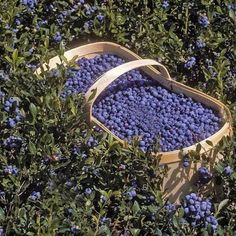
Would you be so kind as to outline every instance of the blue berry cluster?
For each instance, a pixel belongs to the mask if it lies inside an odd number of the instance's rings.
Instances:
[[[92,28],[94,24],[93,20],[89,20],[85,22],[83,27],[84,27],[85,30],[91,29]]]
[[[92,148],[98,145],[98,141],[95,139],[96,138],[90,137],[87,142],[87,146],[91,148]]]
[[[7,75],[3,70],[0,70],[0,81],[5,81],[9,79],[8,73]]]
[[[0,88],[0,99],[2,99],[5,95],[5,94]]]
[[[158,141],[160,146],[160,151],[170,151],[193,145],[193,144],[210,136],[220,129],[220,120],[213,111],[196,102],[182,94],[176,94],[164,88],[139,71],[140,70],[132,70],[122,76],[108,87],[99,97],[96,101],[93,108],[93,115],[116,135],[120,138],[130,141],[135,136],[141,137],[140,147],[145,151]],[[108,54],[103,54],[91,59],[82,58],[78,62],[80,69],[68,69],[67,74],[68,78],[63,91],[60,96],[64,98],[70,95],[78,93],[85,93],[97,78],[105,72],[125,62],[124,60],[116,56]]]
[[[105,17],[104,18],[104,14],[103,16],[100,12],[96,17],[99,22],[103,22]]]
[[[206,45],[206,44],[203,40],[199,39],[196,41],[196,47],[200,49],[205,47]]]
[[[71,226],[71,229],[70,230],[73,235],[79,235],[80,234],[80,230],[79,226],[75,225]]]
[[[5,192],[0,190],[0,199],[5,199],[6,193]]]
[[[53,37],[54,41],[58,43],[60,43],[62,40],[62,36],[60,32],[56,32],[54,36]]]
[[[21,148],[22,144],[22,139],[19,137],[13,136],[8,137],[6,140],[4,140],[3,144],[6,149],[11,150],[19,150]]]
[[[39,30],[40,30],[40,28],[48,24],[48,21],[46,20],[39,20],[36,24],[36,29]]]
[[[208,27],[209,23],[208,17],[203,15],[201,15],[200,17],[199,15],[198,22],[200,25],[201,26],[205,28]]]
[[[19,2],[30,10],[33,10],[37,5],[37,0],[22,0]]]
[[[63,11],[57,16],[57,20],[56,20],[59,26],[63,26],[63,24],[68,16],[70,16],[72,12],[72,10],[66,10],[68,11]]]
[[[21,15],[20,14],[16,14],[15,21],[16,26],[20,26],[22,22],[21,21]]]
[[[7,165],[9,166],[5,166],[4,171],[5,174],[8,175],[17,175],[18,171],[17,167],[13,165]]]
[[[97,9],[95,6],[86,6],[85,13],[86,15],[90,15],[94,13]]]
[[[82,158],[86,158],[87,156],[87,155],[84,150],[83,152],[79,146],[74,146],[76,147],[73,147],[71,152],[72,156],[81,156]]]
[[[207,167],[200,167],[198,170],[198,183],[202,184],[206,184],[207,183],[211,180],[212,176],[212,175],[209,171]]]
[[[120,164],[119,169],[121,171],[125,170],[126,169],[126,165],[122,164]]]
[[[236,11],[236,5],[229,5],[226,7],[230,10]]]
[[[128,199],[131,200],[135,197],[136,197],[137,194],[135,189],[132,189],[128,191],[127,194]]]
[[[33,191],[29,197],[29,198],[31,201],[35,201],[40,200],[41,197],[41,193],[39,192]]]
[[[111,222],[111,218],[106,217],[102,217],[101,220],[101,224],[106,224]]]
[[[168,201],[165,205],[165,208],[169,214],[172,214],[176,212],[176,208],[175,204],[173,204]]]
[[[195,193],[191,193],[191,194],[185,196],[184,203],[183,202],[184,212],[184,216],[186,220],[190,223],[192,227],[206,227],[210,224],[213,230],[217,230],[216,229],[218,225],[217,219],[212,215],[212,203],[207,199],[203,199],[200,197]]]
[[[162,6],[165,10],[166,9],[169,7],[169,1],[165,0],[162,2]]]
[[[233,172],[233,170],[230,166],[226,166],[224,169],[224,171],[223,171],[226,176],[231,176]]]
[[[185,68],[190,69],[196,64],[196,58],[194,57],[190,57],[186,62],[184,66]]]
[[[8,115],[12,115],[12,117],[9,117],[7,121],[7,124],[8,128],[14,128],[17,124],[17,123],[21,121],[22,117],[20,112],[18,99],[14,98],[15,97],[10,97],[9,99],[5,101],[4,106],[4,110],[10,114]]]

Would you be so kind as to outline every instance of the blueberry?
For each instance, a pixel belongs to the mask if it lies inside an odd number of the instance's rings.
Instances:
[[[0,236],[4,236],[4,231],[1,225],[0,227]]]
[[[183,165],[186,169],[190,164],[188,159],[184,159],[183,164]]]
[[[105,196],[101,195],[100,197],[100,201],[103,203],[107,201],[107,198]]]
[[[120,171],[121,170],[125,170],[126,169],[126,165],[122,164],[119,166]]]
[[[133,199],[133,197],[131,192],[127,192],[128,199],[131,200]]]
[[[189,207],[190,211],[195,212],[196,210],[195,206],[192,205]]]
[[[191,196],[190,195],[186,195],[185,198],[187,201],[191,199]]]
[[[92,189],[91,188],[87,188],[86,187],[85,192],[86,195],[90,195],[92,193]]]
[[[190,196],[193,200],[197,200],[197,196],[196,193],[191,193]]]
[[[79,235],[80,233],[80,228],[78,226],[74,225],[72,226],[71,226],[70,230],[73,235]]]
[[[233,172],[233,170],[230,166],[226,166],[224,169],[224,171],[223,171],[226,176],[230,176]]]
[[[135,190],[133,190],[130,192],[132,197],[135,197],[137,195]]]
[[[9,128],[14,128],[16,125],[16,121],[14,119],[10,118],[9,117],[8,122],[7,124]]]
[[[189,213],[190,212],[188,207],[184,208],[184,211],[187,216]]]
[[[140,146],[143,147],[145,146],[145,142],[144,141],[140,141]]]
[[[193,205],[194,204],[194,200],[192,198],[191,200],[190,198],[189,203]]]

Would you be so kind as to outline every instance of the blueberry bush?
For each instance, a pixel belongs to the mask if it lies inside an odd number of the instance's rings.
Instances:
[[[197,171],[198,178],[195,184],[198,190],[194,192],[190,189],[188,194],[178,203],[170,202],[161,188],[164,177],[168,176],[168,166],[160,164],[160,157],[155,158],[151,157],[149,145],[158,150],[172,150],[186,146],[208,137],[220,128],[221,121],[213,111],[180,94],[176,95],[150,82],[146,76],[137,70],[129,72],[108,89],[95,103],[93,114],[104,123],[118,136],[129,140],[130,146],[124,147],[112,137],[95,127],[88,127],[85,117],[83,95],[96,78],[107,70],[124,63],[123,59],[112,55],[99,56],[93,59],[82,59],[69,62],[63,57],[64,52],[75,45],[91,42],[109,40],[129,48],[143,57],[156,59],[166,65],[174,79],[204,92],[224,102],[230,109],[234,124],[236,119],[235,22],[236,6],[234,1],[226,0],[206,1],[138,0],[104,0],[100,1],[84,0],[1,0],[0,5],[0,177],[0,235],[173,235],[234,235],[236,231],[236,141],[235,136],[223,138],[217,146],[213,147],[213,155],[219,155],[223,158],[215,164],[212,171],[209,167],[209,158],[206,154],[200,155],[200,147],[183,157],[182,166],[186,168],[193,162],[201,161],[203,165]],[[59,55],[62,62],[67,63],[52,70],[46,68],[40,75],[33,73],[54,55]],[[145,123],[135,100],[146,105],[158,109],[157,115],[151,108],[147,113],[148,121],[159,115],[160,119]],[[153,132],[160,133],[159,146],[154,141]],[[184,106],[182,111],[172,113],[167,109],[174,105],[177,111]],[[210,193],[204,192],[204,186],[211,184],[213,188]],[[140,134],[145,138],[141,140],[132,137]],[[176,121],[172,124],[176,129],[169,127],[171,119]],[[158,96],[167,98],[163,103]],[[179,116],[183,111],[187,116]],[[129,91],[129,85],[135,89]],[[127,106],[133,107],[128,112]],[[115,116],[120,111],[120,116]]]

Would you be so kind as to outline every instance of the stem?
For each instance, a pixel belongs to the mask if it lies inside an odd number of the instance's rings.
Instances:
[[[96,232],[95,230],[94,236],[96,236],[98,234],[99,230],[100,214],[99,213],[98,218],[98,219],[96,227]]]
[[[188,28],[189,16],[189,6],[187,1],[186,5],[187,4],[185,15],[186,19],[185,24],[185,29],[184,32],[186,36],[188,32]]]
[[[11,220],[9,219],[10,211],[11,213],[13,203],[11,201],[10,205],[9,210],[8,210],[6,218],[7,220],[6,234],[7,235],[8,235],[8,231],[10,226]]]

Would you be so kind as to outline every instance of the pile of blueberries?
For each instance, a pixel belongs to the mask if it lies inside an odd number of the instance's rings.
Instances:
[[[68,78],[65,84],[64,91],[60,94],[61,98],[66,98],[67,96],[79,93],[86,93],[88,89],[89,89],[96,79],[107,71],[124,63],[125,61],[122,59],[117,57],[117,56],[106,54],[102,54],[90,59],[84,58],[79,59],[77,62],[79,66],[79,69],[73,68],[69,68],[67,71],[67,78]],[[55,70],[53,74],[56,74]]]
[[[161,151],[172,151],[186,147],[207,138],[220,129],[221,119],[210,109],[182,94],[178,94],[166,89],[138,70],[133,70],[121,76],[115,81],[99,96],[94,105],[93,110],[93,115],[107,127],[111,130],[111,132],[120,138],[131,141],[134,136],[138,136],[141,138],[140,147],[145,151],[152,149],[152,147],[158,145]],[[67,80],[63,91],[60,98],[66,98],[67,96],[79,93],[85,93],[98,77],[107,71],[125,62],[124,60],[114,55],[106,54],[102,54],[90,59],[83,58],[78,61],[79,69],[69,68],[67,72]]]
[[[9,99],[5,101],[4,106],[4,110],[8,113],[10,117],[7,120],[7,127],[10,128],[14,128],[17,124],[19,122],[22,120],[22,116],[20,112],[19,106],[19,102],[17,98],[11,97]]]
[[[203,199],[200,197],[195,193],[191,193],[191,194],[185,196],[184,203],[183,202],[184,212],[184,216],[187,221],[194,227],[203,226],[207,228],[209,224],[213,230],[216,230],[218,223],[217,219],[212,215],[212,203],[208,200],[210,199]]]

